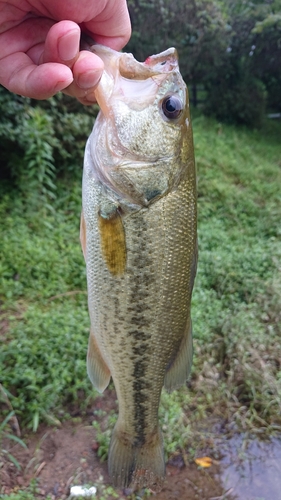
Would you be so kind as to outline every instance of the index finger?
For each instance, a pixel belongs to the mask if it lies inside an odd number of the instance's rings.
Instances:
[[[129,40],[131,35],[131,24],[127,4],[125,0],[109,0],[106,4],[104,10],[98,14],[95,18],[80,25],[82,30],[92,37],[96,42],[110,47],[115,50],[119,50],[123,48]]]

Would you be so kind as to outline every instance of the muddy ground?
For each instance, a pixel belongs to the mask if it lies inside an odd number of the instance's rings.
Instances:
[[[14,446],[12,452],[23,468],[20,472],[10,463],[6,463],[1,475],[2,493],[9,493],[28,486],[33,477],[39,480],[39,498],[45,498],[49,493],[54,500],[68,498],[71,484],[101,484],[109,485],[110,481],[108,476],[106,463],[100,463],[95,450],[96,444],[93,438],[93,430],[86,425],[73,426],[72,424],[67,424],[59,429],[41,428],[35,437],[31,437],[27,440],[28,451],[21,450],[18,446]],[[194,462],[185,466],[182,457],[177,456],[167,464],[167,476],[164,488],[161,492],[151,497],[157,500],[196,499],[205,500],[218,497],[222,497],[225,492],[219,481],[219,464],[213,464],[208,470],[200,469]],[[126,499],[129,492],[119,491],[119,499]]]
[[[2,466],[0,470],[0,493],[9,493],[28,487],[32,479],[37,479],[39,487],[38,499],[43,499],[50,495],[53,500],[60,499],[68,499],[70,491],[70,486],[77,484],[82,485],[95,485],[98,489],[97,497],[105,493],[104,488],[110,484],[106,462],[101,462],[98,456],[99,445],[95,439],[95,430],[92,425],[93,419],[93,409],[90,409],[84,416],[73,419],[64,423],[60,427],[56,428],[41,424],[36,434],[28,433],[21,437],[27,445],[27,450],[10,440],[2,443],[19,463],[21,467],[20,472],[10,460],[1,458]],[[177,500],[181,499],[196,500],[218,500],[222,499],[231,500],[235,498],[230,491],[226,491],[223,487],[220,480],[220,460],[214,460],[210,468],[200,468],[187,453],[184,457],[179,453],[171,457],[167,464],[165,485],[161,492],[150,497],[156,500]],[[130,492],[119,490],[119,498],[124,500],[130,498]],[[106,404],[108,410],[115,405],[114,396]],[[95,408],[104,406],[105,400],[95,400]],[[206,455],[207,447],[201,454]],[[199,451],[196,456],[201,456]]]

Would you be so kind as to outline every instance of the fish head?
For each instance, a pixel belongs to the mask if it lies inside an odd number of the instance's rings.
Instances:
[[[179,70],[177,51],[171,48],[159,54],[148,57],[144,63],[139,62],[130,54],[117,52],[106,47],[95,45],[91,48],[104,62],[104,72],[95,92],[96,98],[101,110],[94,129],[94,139],[92,143],[92,154],[98,179],[121,196],[138,204],[146,205],[153,199],[163,195],[180,181],[183,164],[182,152],[187,150],[185,145],[188,140],[192,140],[187,89]],[[122,193],[119,191],[122,184]]]

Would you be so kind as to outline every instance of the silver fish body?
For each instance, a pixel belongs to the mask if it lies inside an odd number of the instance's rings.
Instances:
[[[119,416],[112,436],[109,454],[109,471],[115,485],[120,486],[150,487],[156,491],[161,486],[165,473],[162,437],[158,421],[158,410],[162,386],[171,391],[186,382],[190,369],[192,358],[192,339],[190,306],[197,261],[196,208],[196,183],[193,145],[186,87],[179,72],[176,51],[172,49],[150,58],[144,63],[137,62],[131,55],[118,53],[102,46],[93,46],[93,50],[105,61],[105,72],[95,93],[101,110],[86,146],[83,180],[83,206],[81,222],[81,240],[87,268],[88,298],[91,327],[87,363],[89,376],[94,386],[102,392],[113,377],[119,404]]]

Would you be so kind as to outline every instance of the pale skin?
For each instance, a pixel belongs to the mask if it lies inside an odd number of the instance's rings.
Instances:
[[[103,69],[103,63],[100,58],[91,52],[79,49],[81,30],[90,36],[94,41],[108,46],[118,51],[128,42],[131,32],[130,22],[126,0],[0,0],[0,84],[12,92],[36,99],[45,99],[61,91],[76,98],[85,105],[89,105],[95,102],[94,90],[101,76]]]

